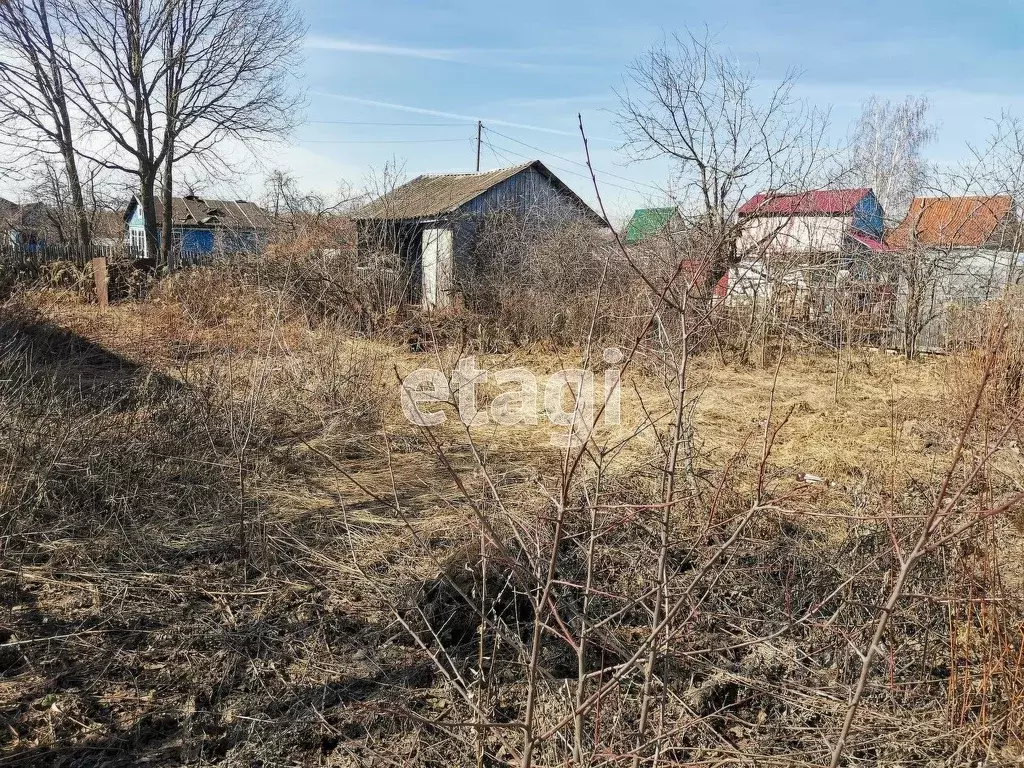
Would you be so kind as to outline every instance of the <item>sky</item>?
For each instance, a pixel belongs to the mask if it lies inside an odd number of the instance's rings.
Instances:
[[[588,200],[593,200],[575,115],[582,113],[611,218],[620,219],[636,206],[663,203],[667,169],[661,162],[630,163],[612,113],[628,66],[639,54],[671,33],[704,30],[769,88],[794,67],[801,73],[795,94],[818,106],[831,108],[832,138],[841,141],[867,98],[926,94],[940,133],[927,152],[938,163],[952,163],[964,155],[965,142],[981,143],[990,131],[989,120],[1006,111],[1024,116],[1024,0],[862,0],[855,4],[808,0],[770,1],[646,0],[642,3],[602,0],[524,0],[496,3],[461,0],[296,0],[308,24],[304,69],[295,78],[308,92],[305,120],[287,143],[260,147],[249,162],[239,162],[237,177],[204,192],[257,197],[263,176],[271,169],[291,170],[303,186],[331,193],[343,182],[360,188],[372,184],[386,163],[395,162],[404,174],[473,171],[477,118],[484,124],[481,164],[484,170],[539,158]]]

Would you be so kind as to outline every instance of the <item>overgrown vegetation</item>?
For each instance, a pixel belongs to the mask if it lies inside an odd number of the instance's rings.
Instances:
[[[887,353],[866,291],[840,251],[806,260],[771,248],[788,215],[742,255],[766,274],[750,303],[719,301],[717,285],[739,263],[740,205],[755,192],[827,187],[851,174],[825,145],[823,115],[793,98],[791,77],[759,99],[756,78],[704,39],[682,36],[653,49],[633,66],[618,118],[635,155],[666,159],[683,202],[678,230],[633,246],[542,204],[491,211],[451,275],[437,269],[434,288],[458,290],[426,312],[410,296],[422,277],[394,231],[379,244],[359,242],[336,206],[302,196],[287,174],[271,174],[267,195],[276,228],[263,254],[214,255],[207,266],[148,276],[127,263],[110,266],[114,303],[104,310],[87,301],[94,275],[70,263],[0,269],[0,765],[399,765],[403,766],[934,765],[1018,763],[1024,753],[1024,570],[1021,565],[1024,460],[1020,456],[1024,331],[1020,295],[1005,289],[950,311],[948,357],[922,360],[915,338],[931,315],[907,297],[905,359]],[[56,38],[15,37],[33,65],[10,91],[16,135],[48,139],[64,160],[54,184],[81,187],[66,100],[120,148],[110,166],[138,177],[151,254],[156,253],[156,181],[170,198],[174,164],[191,155],[216,161],[207,140],[277,135],[295,120],[289,68],[302,27],[285,1],[192,0],[177,4],[55,5]],[[900,206],[924,184],[925,103],[869,104],[856,143],[901,150],[859,154],[860,173]],[[994,152],[981,159],[959,188],[1013,191],[1019,166]],[[431,367],[433,427],[407,419],[411,372]],[[911,279],[904,255],[885,251],[870,268],[892,301]],[[224,58],[241,84],[215,116],[205,69]],[[70,75],[43,116],[20,108],[49,70]],[[18,32],[52,16],[41,1],[0,14],[0,27]],[[125,31],[142,69],[109,55],[106,31]],[[80,188],[70,207],[84,254],[91,235]],[[218,55],[181,56],[211,40],[201,19],[215,22]],[[513,390],[497,370],[530,378],[538,390]],[[1019,161],[1019,130],[994,145]],[[162,265],[170,266],[171,220],[165,205]],[[112,93],[166,95],[98,100],[104,82]],[[120,103],[128,123],[113,125],[107,113]],[[467,393],[485,407],[465,420]],[[420,236],[403,218],[405,241]]]
[[[581,277],[563,242],[528,274],[580,286],[575,326],[543,324],[552,307],[527,316],[529,282],[511,288],[440,323],[434,316],[360,316],[357,284],[324,281],[323,265],[342,256],[325,247],[176,273],[136,300],[101,311],[61,286],[21,287],[4,306],[0,348],[0,594],[0,706],[4,715],[2,764],[399,765],[909,764],[1014,759],[1022,748],[1020,549],[1019,310],[1012,297],[984,308],[958,355],[918,363],[850,347],[836,354],[773,331],[764,350],[739,363],[713,316],[689,307],[686,290],[643,294],[624,256],[616,279],[633,287],[606,291],[612,268]],[[456,386],[442,426],[418,430],[399,414],[398,376],[426,364],[448,372],[475,350],[478,366],[552,372],[571,365],[621,371],[622,423],[577,429],[574,443],[551,443],[560,430],[548,423],[464,426],[455,418]],[[623,344],[618,363],[603,360],[601,337]],[[632,324],[618,324],[617,312],[630,295]],[[502,391],[489,383],[479,389],[488,404]],[[546,254],[544,241],[530,240],[526,255]]]

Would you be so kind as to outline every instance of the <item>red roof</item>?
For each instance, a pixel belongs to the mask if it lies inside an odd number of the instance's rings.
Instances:
[[[858,203],[871,191],[867,188],[835,190],[818,190],[792,194],[770,193],[758,193],[739,209],[739,215],[834,215],[851,214]]]
[[[859,232],[854,231],[850,233],[850,237],[874,252],[887,252],[893,250],[887,245],[881,241]]]

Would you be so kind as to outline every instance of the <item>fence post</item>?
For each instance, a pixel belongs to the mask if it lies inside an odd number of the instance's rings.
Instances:
[[[92,259],[92,263],[95,281],[95,290],[98,303],[100,308],[104,310],[107,306],[109,297],[108,292],[107,265],[107,259],[102,255]]]

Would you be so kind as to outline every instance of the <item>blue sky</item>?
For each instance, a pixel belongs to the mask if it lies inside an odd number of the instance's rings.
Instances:
[[[483,168],[501,167],[538,156],[566,181],[591,200],[575,116],[582,111],[598,168],[605,172],[604,195],[613,218],[620,219],[636,205],[662,202],[667,169],[660,163],[629,165],[619,147],[621,137],[610,114],[629,62],[668,33],[704,29],[769,86],[794,67],[802,71],[797,94],[818,106],[832,106],[832,139],[842,141],[864,100],[873,94],[893,98],[922,93],[931,99],[940,137],[928,150],[934,161],[952,163],[964,154],[965,141],[982,142],[990,128],[987,120],[1006,110],[1024,116],[1024,46],[1024,0],[861,0],[857,3],[801,0],[762,3],[755,0],[646,0],[642,3],[602,0],[519,0],[497,3],[462,0],[296,0],[307,21],[306,63],[298,78],[310,92],[306,120],[287,145],[260,148],[255,162],[239,163],[237,178],[206,189],[200,180],[196,192],[256,198],[267,170],[278,167],[293,171],[305,186],[331,192],[343,180],[359,188],[390,159],[398,162],[407,174],[473,170],[475,119],[486,123]]]
[[[670,32],[707,28],[720,43],[769,85],[794,66],[802,72],[797,94],[820,106],[832,106],[833,136],[840,141],[870,94],[896,98],[909,94],[927,94],[941,132],[929,152],[937,162],[955,162],[967,141],[981,142],[989,131],[987,120],[1006,110],[1024,115],[1024,91],[1018,75],[1024,70],[1024,0],[862,0],[855,5],[818,0],[705,2],[648,0],[642,4],[601,0],[519,0],[509,3],[432,0],[428,2],[299,0],[309,26],[304,79],[309,90],[308,123],[297,131],[292,146],[260,162],[288,166],[308,185],[330,190],[340,176],[357,185],[388,160],[396,159],[408,174],[473,170],[475,118],[486,124],[483,167],[500,167],[534,156],[545,160],[575,189],[588,193],[582,151],[574,116],[581,111],[593,141],[596,165],[609,172],[606,195],[616,217],[639,203],[657,201],[666,170],[657,163],[629,165],[618,147],[619,133],[610,114],[629,61]],[[413,125],[360,125],[355,123],[417,123]]]

